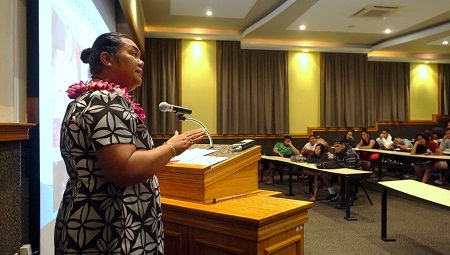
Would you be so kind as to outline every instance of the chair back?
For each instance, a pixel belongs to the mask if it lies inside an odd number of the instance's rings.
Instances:
[[[371,162],[367,160],[361,160],[361,169],[365,171],[370,171],[371,169],[370,170],[371,165]]]

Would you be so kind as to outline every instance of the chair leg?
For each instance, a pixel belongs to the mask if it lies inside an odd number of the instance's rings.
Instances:
[[[364,186],[362,184],[361,187],[363,190],[371,205],[373,206],[373,203]]]

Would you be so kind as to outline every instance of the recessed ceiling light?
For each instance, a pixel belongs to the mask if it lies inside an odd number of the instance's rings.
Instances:
[[[447,41],[443,41],[442,44],[446,45],[450,42]]]
[[[425,64],[428,64],[429,62],[430,61],[425,61]]]
[[[206,14],[207,16],[211,16],[212,15],[212,11],[207,11]]]
[[[306,28],[306,26],[304,25],[300,25],[299,28],[301,30],[305,30]]]
[[[383,32],[386,34],[392,33],[391,32],[391,30],[389,29],[387,29]]]
[[[301,51],[305,53],[309,52],[309,50],[305,49]]]
[[[196,37],[195,40],[202,40],[202,38],[198,37]]]

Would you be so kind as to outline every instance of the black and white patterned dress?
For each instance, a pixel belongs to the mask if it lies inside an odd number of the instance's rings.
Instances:
[[[85,93],[69,104],[61,128],[61,153],[66,165],[67,172],[70,178],[66,187],[56,220],[55,229],[55,254],[164,254],[162,215],[158,180],[156,176],[142,183],[124,188],[116,186],[106,181],[103,170],[100,168],[94,152],[107,145],[120,143],[135,144],[138,149],[150,149],[154,146],[146,127],[123,97],[103,90]]]

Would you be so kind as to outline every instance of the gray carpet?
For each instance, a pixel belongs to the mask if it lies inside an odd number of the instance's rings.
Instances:
[[[326,254],[411,254],[445,254],[450,255],[450,208],[445,207],[426,202],[397,192],[388,192],[388,214],[387,233],[388,237],[396,238],[396,242],[385,242],[380,239],[381,233],[381,189],[374,178],[364,185],[375,205],[371,206],[363,191],[358,192],[358,197],[351,209],[351,215],[357,218],[357,222],[344,220],[345,210],[334,209],[335,202],[316,201],[314,205],[308,214],[310,220],[305,225],[305,254],[311,255]],[[287,199],[308,200],[311,195],[305,193],[308,189],[307,184],[301,181],[293,181],[293,192],[295,196],[282,196]],[[288,195],[288,183],[285,179],[284,185],[279,183],[276,176],[274,185],[259,184],[260,189],[281,191]],[[326,189],[322,188],[319,194],[320,199],[325,198],[328,193]],[[383,180],[390,180],[389,175]],[[443,188],[450,188],[448,184]],[[340,188],[336,186],[336,192]]]

